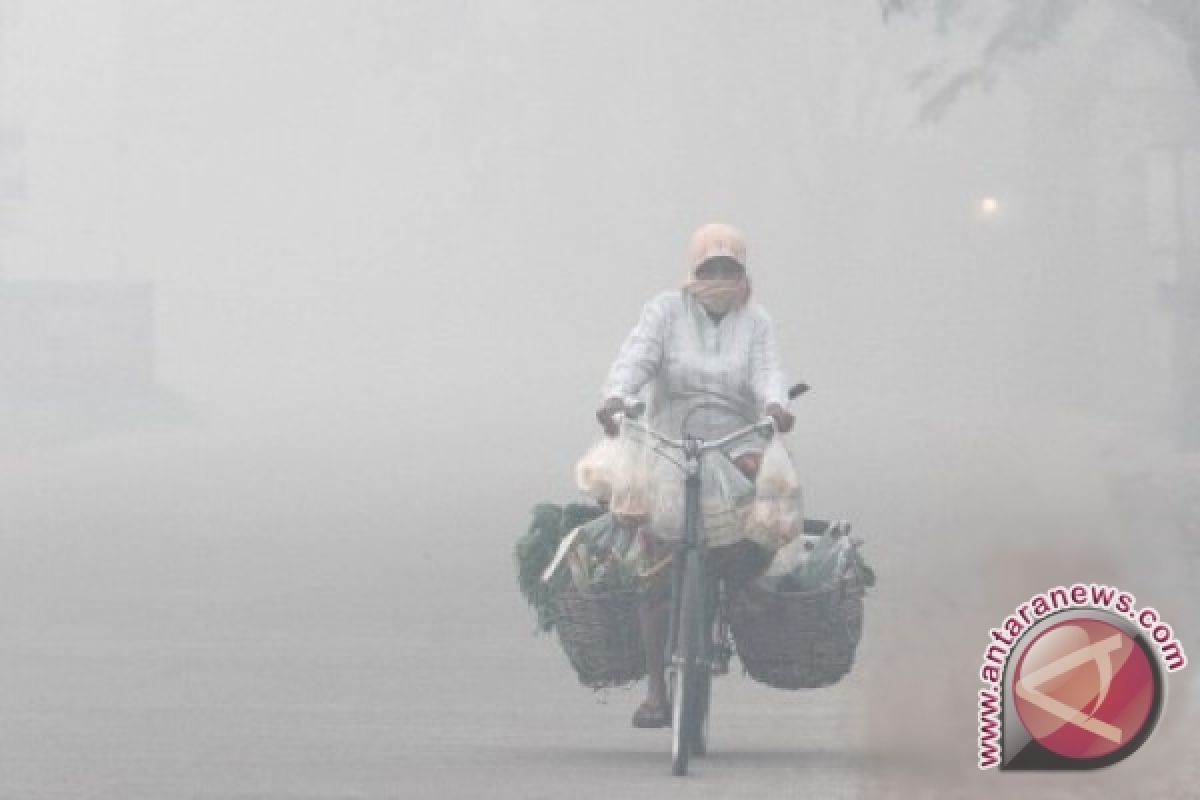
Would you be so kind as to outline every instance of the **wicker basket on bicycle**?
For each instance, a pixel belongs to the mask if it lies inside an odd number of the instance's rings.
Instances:
[[[568,582],[556,590],[552,597],[555,627],[561,645],[582,684],[594,689],[617,687],[635,682],[646,674],[645,656],[637,618],[639,592],[635,586],[590,587],[581,591]]]
[[[813,591],[795,592],[773,590],[757,582],[750,582],[730,592],[727,598],[727,615],[738,655],[750,677],[772,687],[784,689],[818,688],[836,683],[851,670],[862,631],[864,583],[855,576],[849,576]]]

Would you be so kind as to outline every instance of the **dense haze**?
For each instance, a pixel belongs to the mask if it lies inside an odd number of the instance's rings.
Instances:
[[[151,282],[155,389],[114,417],[120,386],[96,385],[44,403],[8,383],[0,440],[1,656],[19,678],[0,737],[10,754],[0,797],[104,787],[103,791],[289,794],[253,770],[279,753],[261,739],[197,745],[204,753],[251,753],[215,790],[186,738],[202,724],[120,714],[146,709],[305,707],[306,683],[263,699],[236,668],[187,684],[188,659],[157,674],[161,694],[132,694],[140,651],[274,638],[315,658],[330,642],[410,642],[370,668],[421,663],[430,696],[475,682],[438,674],[439,645],[485,635],[510,643],[502,664],[514,674],[552,674],[579,727],[626,725],[624,706],[601,723],[551,643],[533,640],[511,576],[510,550],[533,502],[573,498],[571,466],[593,438],[601,379],[645,300],[684,279],[686,237],[703,221],[730,221],[746,231],[755,294],[773,316],[788,372],[813,384],[791,440],[814,512],[853,519],[882,575],[870,601],[862,672],[851,689],[853,746],[892,752],[884,732],[921,714],[890,695],[892,664],[914,663],[914,696],[938,695],[927,730],[948,773],[972,766],[974,668],[988,628],[1034,591],[1072,580],[1120,581],[1174,618],[1180,637],[1198,653],[1193,576],[1196,467],[1178,423],[1192,369],[1160,287],[1195,266],[1155,233],[1154,147],[1195,154],[1200,106],[1183,44],[1116,1],[1088,4],[1050,42],[1002,65],[991,87],[966,90],[937,121],[919,121],[932,90],[920,71],[972,64],[987,36],[981,19],[940,34],[927,19],[882,19],[876,2],[512,2],[0,0],[0,123],[22,131],[23,145],[0,166],[20,173],[26,189],[0,204],[0,282]],[[76,730],[99,696],[111,697],[127,758],[61,772],[33,732]],[[112,672],[114,683],[73,679],[70,664]],[[175,748],[156,753],[148,724],[163,724]],[[479,605],[505,608],[487,626],[471,624]],[[424,690],[411,687],[392,697],[399,714]],[[349,677],[323,661],[323,688]],[[375,657],[345,650],[349,671]],[[350,796],[317,781],[312,796]],[[1161,734],[1162,753],[1188,734]],[[499,689],[488,713],[508,714]],[[289,650],[277,669],[302,669]],[[954,663],[925,665],[935,649]],[[1186,699],[1186,672],[1170,686]]]

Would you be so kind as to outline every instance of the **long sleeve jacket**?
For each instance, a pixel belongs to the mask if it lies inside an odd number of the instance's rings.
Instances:
[[[705,439],[715,439],[760,418],[769,403],[787,404],[787,385],[769,315],[755,302],[727,313],[716,323],[693,297],[680,290],[661,292],[644,306],[639,321],[625,340],[602,388],[603,395],[631,401],[640,397],[647,400],[649,424],[666,435],[678,438],[686,432]],[[762,449],[762,439],[750,437],[732,445],[728,454],[733,457]]]

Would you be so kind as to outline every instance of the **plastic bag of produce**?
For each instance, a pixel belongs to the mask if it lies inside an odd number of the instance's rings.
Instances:
[[[741,518],[754,498],[754,486],[724,453],[715,451],[704,454],[701,459],[702,494],[700,504],[704,540],[710,546],[729,544],[743,538]],[[680,466],[661,458],[655,472],[655,501],[650,526],[656,536],[664,540],[675,541],[683,537],[685,517],[685,480]]]
[[[780,435],[772,436],[763,453],[756,483],[759,493],[768,496],[787,496],[801,491],[800,480]]]
[[[753,501],[756,487],[722,451],[706,453],[701,462],[703,481],[703,494],[701,500],[705,540],[710,547],[734,543],[744,537],[742,518]]]
[[[618,468],[622,450],[618,438],[604,436],[593,445],[577,463],[575,469],[576,486],[581,491],[602,503],[609,503],[611,498],[614,476]]]
[[[627,524],[612,512],[601,515],[582,526],[565,559],[577,590],[584,590],[600,587],[611,587],[628,585],[635,579],[638,561],[642,555],[642,538],[636,525]]]
[[[782,591],[808,591],[829,585],[843,578],[847,574],[848,563],[853,547],[848,537],[828,532],[818,538],[804,560],[783,577],[780,587]]]
[[[756,481],[754,501],[747,508],[742,521],[745,536],[770,549],[778,549],[797,539],[803,528],[803,494],[798,475],[780,437],[776,435],[772,437],[764,452]]]
[[[635,526],[649,521],[655,506],[655,478],[657,457],[653,449],[640,437],[632,433],[628,427],[623,426],[616,440],[616,450],[612,458],[613,467],[612,471],[610,509],[622,524]]]
[[[817,541],[822,537],[802,534],[778,549],[764,574],[764,577],[778,579],[794,571],[802,568],[807,562]]]
[[[851,538],[845,525],[832,522],[822,534],[801,536],[778,550],[759,583],[767,589],[785,592],[812,592],[846,581],[853,581],[867,587],[875,585],[874,571],[864,562],[858,546]]]

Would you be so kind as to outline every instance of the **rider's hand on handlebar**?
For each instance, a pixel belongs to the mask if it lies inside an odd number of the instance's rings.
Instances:
[[[782,433],[787,433],[792,429],[796,417],[778,403],[769,403],[765,410],[765,414],[774,420],[777,430]]]
[[[606,434],[611,437],[617,436],[619,432],[619,427],[615,419],[616,414],[626,412],[626,407],[624,402],[621,398],[613,397],[607,399],[600,408],[596,412],[596,417]]]

